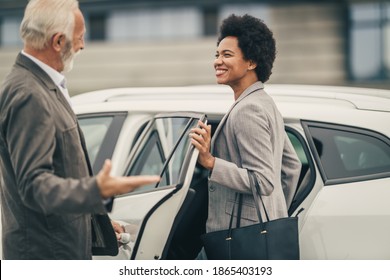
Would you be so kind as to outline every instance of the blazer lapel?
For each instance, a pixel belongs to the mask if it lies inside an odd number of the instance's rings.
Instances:
[[[264,88],[263,83],[259,82],[256,82],[245,90],[240,96],[234,103],[228,111],[224,116],[220,122],[212,138],[211,145],[211,154],[213,154],[214,148],[215,140],[220,132],[226,121],[230,113],[237,104],[246,97],[252,93],[256,91]]]
[[[215,140],[220,132],[226,121],[231,111],[237,103],[238,102],[235,102],[224,116],[220,122],[212,138],[211,143],[211,154],[213,154]]]
[[[77,118],[73,110],[63,94],[60,89],[57,88],[59,87],[55,87],[54,90],[57,98],[60,102],[65,108],[67,111],[76,122]]]

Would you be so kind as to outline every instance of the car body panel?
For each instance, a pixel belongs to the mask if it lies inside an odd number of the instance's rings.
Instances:
[[[326,186],[319,191],[305,216],[300,233],[300,241],[301,259],[331,259],[335,260],[346,259],[390,259],[390,209],[388,201],[390,194],[390,178],[384,179],[374,180],[368,184],[365,182],[358,182],[340,185]]]
[[[390,126],[383,123],[390,123],[389,104],[390,96],[389,91],[335,87],[312,86],[266,85],[266,90],[273,98],[284,119],[287,129],[300,141],[300,155],[310,171],[302,178],[303,186],[297,193],[298,200],[290,211],[290,215],[299,215],[301,259],[390,259],[389,240],[390,220],[390,205],[385,203],[389,193],[389,178],[348,182],[326,186],[321,175],[321,165],[309,143],[310,136],[303,126],[306,121],[330,124],[340,124],[347,128],[358,128],[365,131],[374,131],[389,139],[390,133]],[[215,125],[230,108],[234,101],[230,88],[223,86],[195,86],[191,87],[135,88],[109,89],[75,97],[75,111],[80,115],[111,111],[129,112],[118,140],[112,160],[120,165],[124,163],[123,151],[129,152],[129,140],[136,136],[135,130],[139,129],[159,112],[196,111],[206,114]],[[145,253],[129,256],[138,259],[154,259],[164,257],[160,252],[165,239],[169,238],[166,230],[160,239],[156,237],[155,231],[166,224],[162,224],[158,217],[164,217],[165,211],[177,213],[180,209],[167,205],[158,208],[162,211],[154,213],[146,225],[139,249]],[[121,219],[126,213],[126,204],[118,197],[116,207],[110,215],[115,219]],[[123,174],[124,168],[116,167],[116,174]],[[171,224],[173,215],[166,220]],[[126,165],[130,165],[132,160],[128,159]],[[367,234],[366,225],[371,234]]]
[[[153,238],[145,237],[147,241],[155,243],[148,248],[144,248],[144,246],[137,246],[137,252],[134,252],[134,248],[136,243],[144,233],[148,234],[149,230],[140,233],[140,230],[145,220],[150,219],[150,217],[156,211],[164,217],[168,224],[172,218],[170,214],[175,212],[178,203],[176,198],[171,198],[177,190],[176,186],[168,186],[164,188],[159,188],[153,191],[139,194],[116,197],[110,217],[125,227],[127,233],[129,233],[131,237],[131,242],[120,247],[120,251],[118,256],[112,257],[100,257],[94,256],[94,259],[130,259],[133,253],[139,256],[140,259],[145,258],[154,259],[155,256],[160,256],[166,241],[163,230],[152,230]],[[180,194],[175,195],[180,197]],[[162,227],[163,229],[167,227]]]
[[[390,126],[383,123],[390,123],[389,104],[390,96],[389,91],[382,91],[336,87],[308,86],[267,85],[266,90],[273,98],[285,121],[286,129],[299,140],[301,147],[299,153],[309,171],[302,179],[302,186],[295,195],[298,199],[290,210],[290,215],[299,215],[301,259],[390,259],[389,240],[390,220],[390,205],[385,203],[389,193],[389,178],[351,182],[346,182],[327,186],[321,175],[321,163],[309,143],[310,137],[303,127],[303,123],[307,121],[331,124],[340,124],[345,128],[358,128],[365,132],[374,131],[389,139],[390,133]],[[193,86],[195,87],[153,88],[130,88],[105,90],[75,97],[75,109],[78,114],[89,114],[98,112],[117,111],[128,112],[127,119],[119,137],[116,150],[113,155],[113,161],[123,165],[123,151],[129,152],[128,141],[137,134],[133,131],[143,126],[139,123],[146,123],[156,114],[162,112],[172,113],[178,111],[199,111],[207,115],[212,123],[217,124],[234,102],[230,88],[222,86]],[[140,259],[154,259],[164,257],[160,252],[165,239],[169,239],[166,229],[160,239],[155,234],[163,225],[158,217],[178,213],[179,209],[167,204],[154,214],[145,226],[139,249],[143,252],[130,257]],[[126,211],[115,208],[111,215],[113,219],[121,219]],[[118,207],[127,208],[121,203],[121,198],[117,198]],[[165,218],[168,224],[172,223],[173,215]],[[116,167],[117,174],[123,174],[123,169]],[[127,166],[133,161],[128,159]],[[367,234],[368,229],[372,234]]]

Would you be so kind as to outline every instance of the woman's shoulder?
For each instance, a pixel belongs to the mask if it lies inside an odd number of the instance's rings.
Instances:
[[[274,104],[272,97],[265,91],[262,89],[258,89],[248,95],[239,102],[240,107],[252,107],[261,108],[270,106],[270,102],[272,107]]]

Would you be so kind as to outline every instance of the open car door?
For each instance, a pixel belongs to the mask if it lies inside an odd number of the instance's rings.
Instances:
[[[204,113],[177,113],[159,114],[149,123],[140,137],[129,157],[126,175],[160,175],[162,179],[159,183],[142,187],[133,192],[115,197],[112,211],[109,215],[111,219],[123,225],[127,234],[128,242],[119,248],[119,254],[113,259],[166,259],[171,255],[169,248],[176,229],[182,216],[177,213],[183,213],[184,201],[188,201],[188,194],[193,192],[190,187],[197,161],[198,152],[191,143],[189,135],[191,128],[196,127],[199,120],[205,121]],[[113,258],[104,255],[104,259]],[[93,257],[99,259],[103,257]]]

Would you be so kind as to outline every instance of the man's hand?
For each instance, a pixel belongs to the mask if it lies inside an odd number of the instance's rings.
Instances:
[[[117,240],[119,241],[121,237],[121,233],[124,233],[125,232],[124,229],[118,222],[111,220],[111,223],[113,227],[114,231],[116,235]]]
[[[132,191],[137,188],[141,186],[159,182],[161,177],[157,176],[148,175],[136,176],[125,176],[115,177],[110,175],[111,167],[111,161],[107,159],[104,164],[103,168],[99,172],[97,176],[97,183],[100,189],[100,193],[103,199],[112,197],[116,195],[124,194]]]

